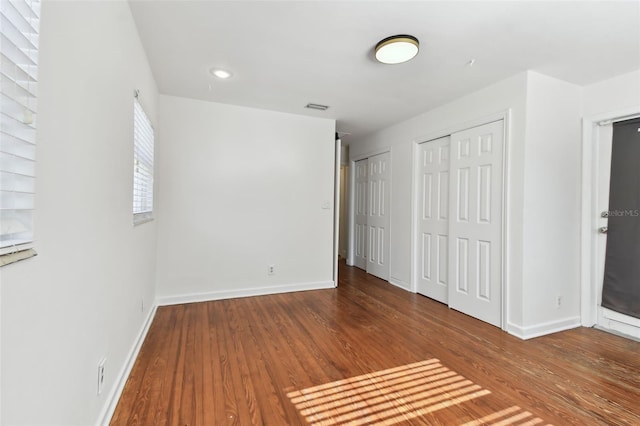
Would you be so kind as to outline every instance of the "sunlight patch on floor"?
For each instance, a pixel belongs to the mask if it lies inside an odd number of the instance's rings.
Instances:
[[[520,426],[529,426],[538,425],[545,422],[541,418],[535,417],[529,412],[522,409],[518,406],[514,406],[507,408],[475,420],[465,423],[460,426],[480,426],[484,425],[499,426],[517,425]]]
[[[367,424],[390,425],[417,417],[492,393],[444,366],[436,359],[428,360],[363,375],[288,393],[287,395],[303,416],[313,425],[363,425]]]

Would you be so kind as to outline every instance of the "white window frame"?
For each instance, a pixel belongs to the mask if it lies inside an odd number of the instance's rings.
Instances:
[[[32,247],[34,239],[33,222],[35,206],[35,173],[38,60],[40,14],[40,0],[1,0],[0,5],[0,60],[1,87],[0,94],[0,258],[0,266],[35,255]]]
[[[134,145],[133,168],[133,223],[136,225],[153,220],[154,165],[154,130],[151,122],[139,101],[139,92],[136,90],[134,100],[134,133],[133,137]]]

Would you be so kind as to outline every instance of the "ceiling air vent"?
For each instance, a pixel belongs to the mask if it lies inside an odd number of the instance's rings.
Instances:
[[[327,110],[329,107],[329,106],[318,104],[310,103],[306,105],[305,108],[318,110],[323,111]]]

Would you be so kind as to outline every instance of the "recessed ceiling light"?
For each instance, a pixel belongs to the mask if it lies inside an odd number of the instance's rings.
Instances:
[[[227,79],[231,77],[232,73],[226,70],[214,68],[210,70],[211,74],[220,79]]]
[[[410,35],[397,35],[388,37],[378,42],[375,48],[375,56],[378,61],[385,64],[397,64],[409,61],[417,55],[419,48],[419,42],[417,38]]]

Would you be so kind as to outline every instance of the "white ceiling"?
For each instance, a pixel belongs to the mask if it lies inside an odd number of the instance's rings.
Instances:
[[[131,9],[161,93],[191,98],[336,119],[338,131],[362,135],[406,119],[524,70],[532,70],[580,85],[586,85],[640,68],[640,2],[586,1],[498,1],[256,1],[130,0]],[[373,49],[378,40],[394,34],[412,34],[420,40],[420,54],[410,62],[399,65],[382,65],[373,60]],[[234,73],[233,79],[222,81],[211,76],[208,70],[218,66]],[[303,108],[309,102],[330,105],[324,113]],[[474,66],[466,65],[475,58]]]

